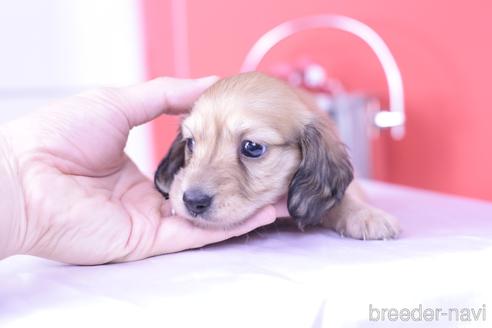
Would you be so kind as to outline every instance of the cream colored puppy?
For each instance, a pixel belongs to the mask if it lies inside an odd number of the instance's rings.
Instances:
[[[395,237],[399,233],[398,223],[392,216],[367,204],[353,184],[353,172],[345,147],[339,140],[334,128],[325,114],[320,112],[310,98],[279,80],[255,72],[242,74],[221,80],[208,89],[196,102],[189,116],[183,120],[180,131],[169,152],[159,166],[155,176],[156,187],[165,195],[169,197],[177,214],[187,218],[200,226],[226,228],[240,223],[261,207],[275,202],[286,194],[289,213],[301,229],[307,225],[321,225],[334,229],[343,235],[359,239],[382,239]]]

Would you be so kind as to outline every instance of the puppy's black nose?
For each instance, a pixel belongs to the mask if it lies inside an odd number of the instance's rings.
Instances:
[[[192,215],[196,215],[204,213],[210,206],[212,202],[212,197],[206,194],[202,191],[198,189],[193,189],[186,191],[183,195],[183,201],[185,205],[188,210]]]

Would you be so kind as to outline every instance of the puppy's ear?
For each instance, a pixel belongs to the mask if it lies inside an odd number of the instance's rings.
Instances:
[[[172,144],[167,154],[160,163],[154,177],[154,182],[156,187],[166,199],[169,197],[169,191],[175,175],[181,167],[183,167],[185,163],[185,142],[183,141],[181,132],[179,132]]]
[[[307,225],[319,224],[324,214],[338,202],[342,199],[346,189],[353,178],[353,170],[345,146],[337,137],[333,128],[322,120],[309,124],[305,127],[299,143],[301,149],[302,159],[299,167],[290,184],[288,194],[288,208],[290,215],[294,218],[301,229]]]

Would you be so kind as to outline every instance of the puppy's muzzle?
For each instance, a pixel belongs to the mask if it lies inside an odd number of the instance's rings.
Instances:
[[[210,207],[212,203],[213,197],[205,193],[199,189],[191,189],[184,192],[183,197],[183,201],[188,211],[192,216],[196,216],[205,213]]]

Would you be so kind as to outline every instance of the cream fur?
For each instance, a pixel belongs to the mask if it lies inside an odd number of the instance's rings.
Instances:
[[[275,202],[287,193],[290,184],[300,165],[302,157],[299,142],[306,125],[313,124],[321,128],[325,146],[331,148],[335,163],[340,152],[343,152],[335,130],[324,114],[319,113],[309,96],[298,92],[283,82],[258,73],[248,73],[221,80],[211,87],[199,98],[190,114],[182,123],[182,139],[193,138],[195,142],[193,152],[185,149],[184,167],[177,172],[170,187],[169,195],[176,213],[189,219],[202,226],[226,228],[240,223],[259,208]],[[341,200],[320,218],[322,225],[334,229],[345,236],[360,239],[385,239],[397,236],[399,229],[397,220],[388,214],[366,203],[356,183],[352,182]],[[193,216],[188,213],[183,203],[182,194],[190,188],[199,188],[213,196],[213,204],[203,215]],[[266,145],[268,151],[261,157],[256,159],[244,157],[238,150],[242,140],[249,140]],[[157,171],[156,182],[159,189],[164,190],[163,181]],[[298,193],[292,197],[302,205],[304,194]],[[298,211],[308,210],[299,206]]]

